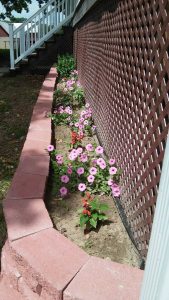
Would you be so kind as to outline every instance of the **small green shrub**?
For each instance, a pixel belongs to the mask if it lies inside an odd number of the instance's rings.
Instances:
[[[88,193],[86,193],[86,197],[82,200],[83,202],[83,208],[80,212],[80,225],[81,227],[85,227],[86,230],[91,230],[89,229],[95,228],[96,229],[100,222],[101,224],[109,218],[105,215],[105,211],[109,210],[109,206],[105,203],[103,203],[96,198],[92,198],[90,194]]]
[[[71,75],[71,73],[75,68],[75,61],[72,55],[68,54],[60,56],[58,56],[57,69],[58,73],[59,71],[60,78],[68,77],[67,78]]]

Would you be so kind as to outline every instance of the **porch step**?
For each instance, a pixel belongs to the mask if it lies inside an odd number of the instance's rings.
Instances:
[[[23,61],[17,64],[20,68],[20,72],[23,73],[28,73],[42,75],[46,75],[49,71],[52,65],[56,62],[58,53],[59,54],[72,53],[73,49],[73,43],[72,41],[73,31],[72,27],[68,26],[64,26],[57,34],[53,34],[53,35],[49,40],[45,42],[40,46],[35,49],[33,53],[28,56],[27,58],[22,60]]]
[[[47,47],[44,46],[36,48],[36,51],[43,51],[47,49],[45,48]]]
[[[29,53],[28,58],[36,58],[38,56],[37,52],[34,52],[30,54]]]

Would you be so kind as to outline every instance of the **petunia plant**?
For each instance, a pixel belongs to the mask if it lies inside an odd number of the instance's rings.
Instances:
[[[121,171],[115,165],[115,159],[106,160],[101,157],[104,151],[102,146],[98,146],[95,148],[92,144],[88,144],[84,147],[85,146],[74,148],[68,153],[68,157],[65,158],[61,155],[56,153],[56,152],[53,148],[49,148],[49,152],[51,153],[52,164],[56,180],[57,190],[59,191],[63,183],[65,187],[65,185],[69,192],[74,192],[72,191],[78,190],[83,193],[84,191],[88,191],[92,194],[105,194],[109,195],[112,193],[114,197],[119,197],[120,195],[119,178],[120,180]],[[71,171],[70,177],[61,177],[68,173],[68,169],[70,173]],[[63,178],[67,178],[65,182]],[[60,192],[60,193],[62,197],[62,193]]]

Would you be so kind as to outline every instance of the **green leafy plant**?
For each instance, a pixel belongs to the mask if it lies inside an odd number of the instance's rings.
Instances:
[[[80,213],[80,226],[84,228],[86,230],[91,230],[92,228],[96,229],[98,225],[102,223],[108,219],[108,218],[105,213],[108,209],[109,211],[109,207],[107,204],[100,201],[96,198],[94,198],[89,194],[91,193],[86,193],[85,197],[82,201],[83,203],[83,207]]]
[[[55,113],[48,116],[52,117],[51,118],[55,126],[62,125],[66,125],[68,122],[69,114],[67,113],[57,114],[59,113]]]
[[[71,73],[75,68],[75,60],[73,56],[69,54],[65,54],[65,55],[58,56],[57,67],[57,71],[59,72],[60,78],[68,77],[67,78],[71,75]]]
[[[74,90],[69,92],[72,97],[73,101],[72,100],[72,105],[75,107],[82,107],[83,104],[84,106],[84,91],[82,87],[78,87],[77,84],[74,89]]]
[[[61,104],[65,106],[70,105],[70,104],[72,101],[71,97],[73,96],[68,93],[66,93],[62,90],[64,89],[58,88],[54,93],[54,106]]]

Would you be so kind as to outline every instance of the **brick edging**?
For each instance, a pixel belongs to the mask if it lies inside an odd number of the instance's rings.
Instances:
[[[4,212],[7,225],[8,239],[2,251],[2,264],[1,283],[6,282],[21,295],[23,299],[59,300],[86,299],[99,300],[104,298],[108,300],[118,299],[115,295],[119,296],[118,284],[124,284],[124,295],[134,295],[133,300],[138,299],[138,295],[142,276],[142,271],[98,258],[91,257],[76,245],[53,228],[51,220],[44,204],[44,196],[49,168],[49,156],[46,150],[51,141],[51,120],[45,116],[51,110],[53,99],[53,95],[57,73],[55,68],[52,67],[43,84],[34,108],[26,140],[21,154],[19,163],[6,198],[4,202]],[[127,279],[123,275],[124,271],[128,273]],[[133,289],[133,280],[135,280],[135,286]],[[89,272],[91,278],[88,282]],[[111,284],[114,286],[112,291]],[[107,282],[108,286],[105,290]],[[94,287],[92,282],[95,282]],[[88,289],[87,295],[86,288]]]

